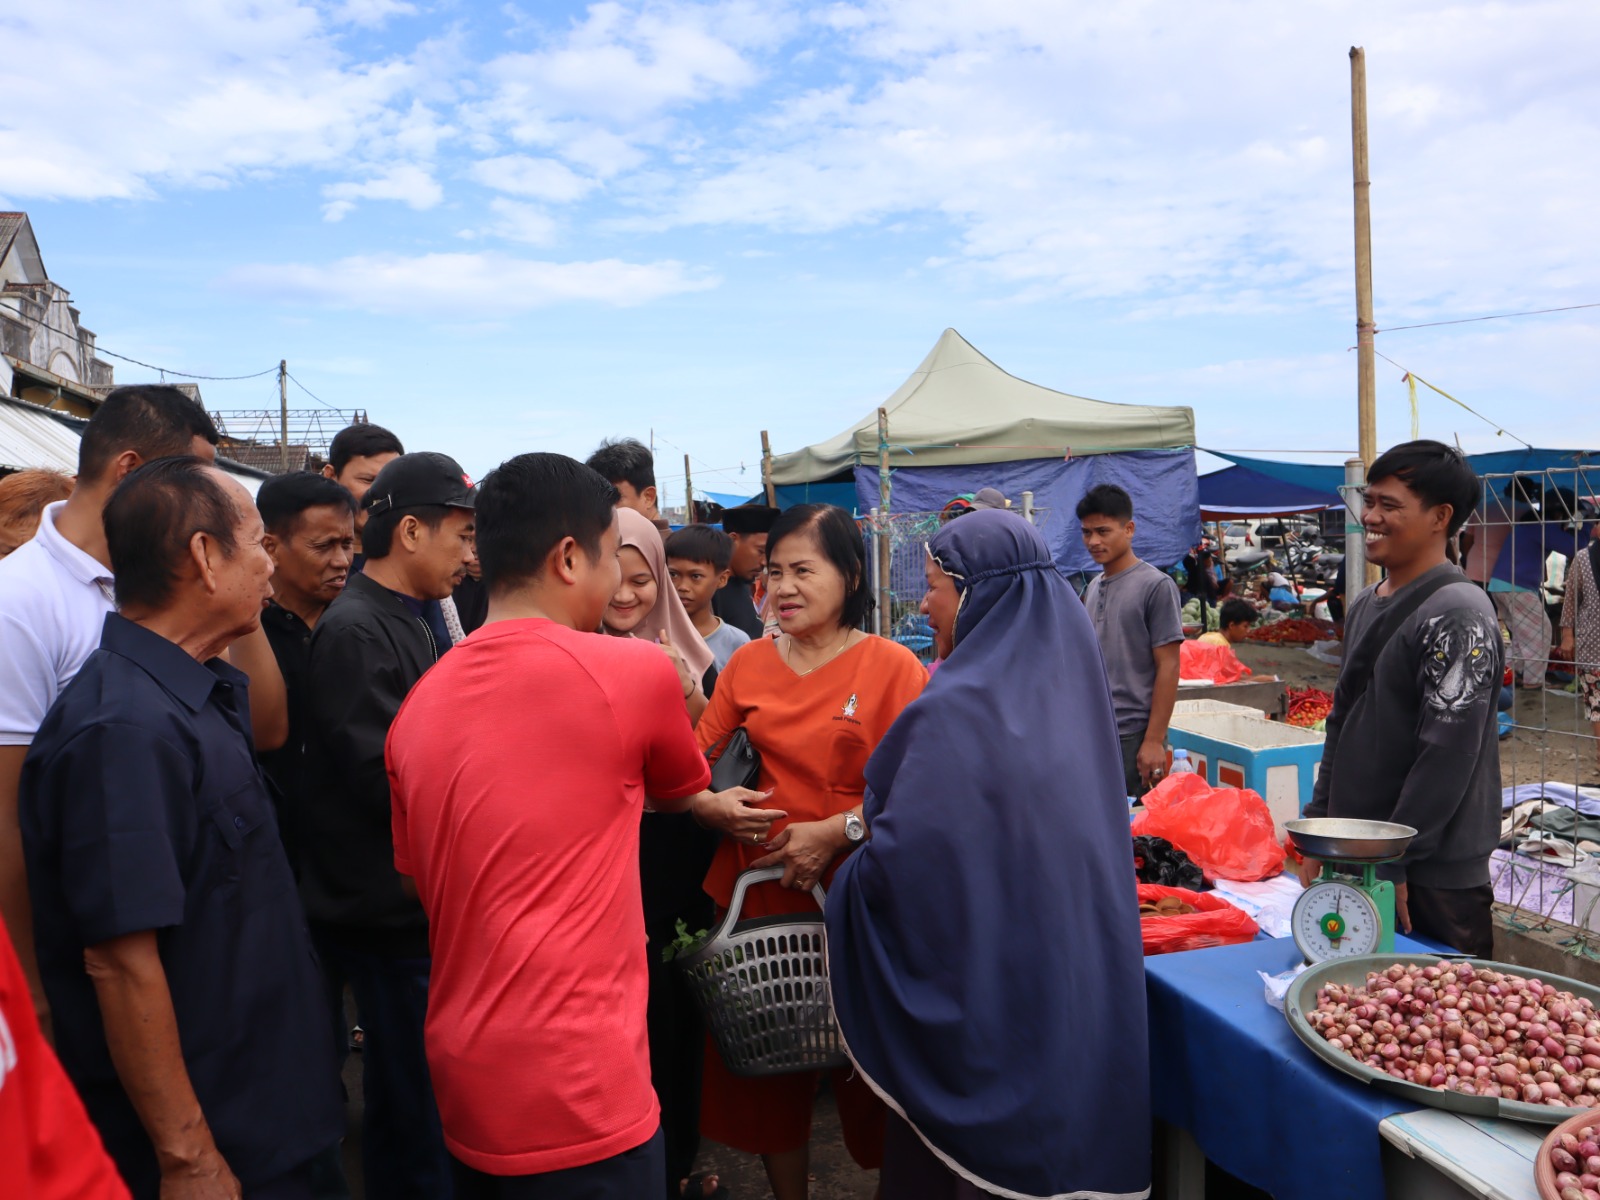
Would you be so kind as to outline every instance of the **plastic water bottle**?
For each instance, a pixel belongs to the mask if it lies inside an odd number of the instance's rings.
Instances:
[[[1172,762],[1169,772],[1170,776],[1195,773],[1195,769],[1189,758],[1187,750],[1179,748],[1172,751]]]

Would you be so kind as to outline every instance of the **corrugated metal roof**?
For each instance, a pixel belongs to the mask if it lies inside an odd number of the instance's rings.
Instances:
[[[16,469],[49,468],[76,474],[81,430],[86,423],[83,419],[55,415],[33,404],[0,396],[0,468]],[[267,473],[219,457],[218,465],[254,497]]]
[[[25,219],[25,214],[18,212],[0,212],[0,257],[4,257],[12,242]]]
[[[49,468],[75,474],[77,469],[79,434],[77,430],[58,420],[36,406],[13,401],[0,404],[0,466],[13,469]]]

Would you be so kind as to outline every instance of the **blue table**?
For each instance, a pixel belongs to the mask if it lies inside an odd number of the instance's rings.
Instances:
[[[1267,1004],[1258,971],[1276,975],[1302,960],[1292,940],[1280,939],[1150,957],[1146,961],[1154,1116],[1191,1134],[1207,1158],[1236,1177],[1283,1200],[1371,1200],[1385,1195],[1379,1123],[1389,1115],[1414,1109],[1416,1105],[1365,1085],[1327,1066],[1295,1037],[1283,1015]],[[1396,957],[1430,955],[1429,947],[1402,936],[1396,939]]]

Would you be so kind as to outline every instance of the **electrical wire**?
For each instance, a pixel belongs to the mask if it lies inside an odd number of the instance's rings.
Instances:
[[[285,370],[286,377],[290,380],[306,394],[318,403],[332,411],[337,412],[341,411],[331,404],[323,400],[304,385],[295,377],[290,373]]]
[[[1600,308],[1600,302],[1595,302],[1576,305],[1498,314],[1433,322],[1382,329],[1374,329],[1374,333],[1404,331],[1534,315],[1541,315],[1574,311],[1593,308]]]

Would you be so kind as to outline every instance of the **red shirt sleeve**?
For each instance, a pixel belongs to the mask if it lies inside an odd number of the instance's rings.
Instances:
[[[643,674],[637,691],[639,698],[638,718],[644,741],[644,778],[646,795],[668,800],[674,800],[703,791],[710,782],[710,768],[697,742],[695,731],[690,722],[678,676],[664,655],[657,654]]]
[[[4,926],[0,924],[0,1148],[0,1195],[12,1200],[129,1200],[129,1194],[66,1074],[41,1033],[23,972]]]
[[[393,735],[396,728],[400,727],[406,707],[404,703],[390,728],[385,750],[386,770],[389,783],[392,839],[394,850],[394,863],[396,871],[405,876],[415,876],[415,871],[410,860],[410,847],[408,825],[406,814],[407,797],[397,770]]]

